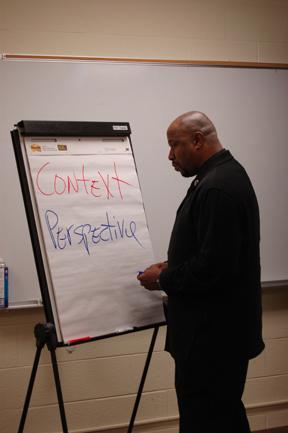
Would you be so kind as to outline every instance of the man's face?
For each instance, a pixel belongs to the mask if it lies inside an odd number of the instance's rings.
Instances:
[[[199,155],[193,133],[187,131],[180,127],[174,126],[173,127],[173,123],[168,129],[167,134],[168,141],[170,148],[168,157],[176,171],[178,171],[185,177],[194,176],[199,166]]]

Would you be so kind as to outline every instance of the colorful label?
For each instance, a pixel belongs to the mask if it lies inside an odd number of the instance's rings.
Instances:
[[[8,268],[6,267],[0,267],[0,308],[4,308],[8,306]]]

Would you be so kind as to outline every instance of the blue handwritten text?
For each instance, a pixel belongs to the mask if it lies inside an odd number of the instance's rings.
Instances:
[[[72,224],[67,227],[62,226],[59,221],[59,216],[55,211],[48,209],[45,213],[45,219],[48,231],[54,248],[58,250],[63,250],[68,247],[76,244],[81,245],[86,253],[90,255],[91,246],[102,243],[118,241],[125,238],[129,238],[137,242],[142,247],[141,243],[136,236],[136,231],[137,228],[135,220],[126,221],[124,217],[119,221],[115,216],[111,217],[107,211],[103,222],[97,226],[88,223],[82,224]]]

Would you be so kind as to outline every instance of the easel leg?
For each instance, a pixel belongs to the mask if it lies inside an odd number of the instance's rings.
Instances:
[[[154,329],[150,345],[145,364],[142,376],[138,390],[137,395],[134,406],[129,425],[127,432],[128,433],[132,433],[134,425],[134,423],[137,413],[141,397],[145,382],[150,363],[155,344],[159,328],[157,325]]]
[[[31,397],[34,383],[38,366],[40,357],[43,347],[43,346],[39,347],[37,346],[34,362],[28,387],[24,405],[20,422],[19,426],[18,433],[23,433],[25,423],[27,415]]]
[[[55,384],[57,392],[58,402],[62,425],[63,433],[68,433],[66,418],[65,414],[64,405],[61,387],[56,355],[55,351],[57,347],[57,340],[54,325],[50,323],[45,324],[37,324],[34,329],[34,334],[36,338],[36,344],[37,348],[27,392],[22,414],[19,426],[18,433],[23,433],[25,423],[29,406],[37,370],[42,349],[46,344],[50,352],[54,376]]]
[[[59,409],[60,413],[61,421],[62,425],[63,433],[68,433],[68,429],[66,419],[64,405],[63,397],[61,387],[59,373],[55,350],[53,349],[54,350],[50,350],[52,364],[53,368],[55,384],[57,393]]]

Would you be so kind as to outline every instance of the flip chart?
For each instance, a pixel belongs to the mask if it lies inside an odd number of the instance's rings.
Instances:
[[[53,137],[49,138],[25,137],[25,149],[31,177],[31,183],[43,239],[48,271],[52,289],[49,295],[54,298],[55,314],[58,319],[58,337],[66,343],[124,331],[164,321],[161,296],[160,292],[150,292],[141,287],[136,278],[139,270],[154,261],[151,243],[147,226],[141,192],[129,137]]]

